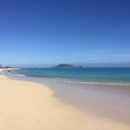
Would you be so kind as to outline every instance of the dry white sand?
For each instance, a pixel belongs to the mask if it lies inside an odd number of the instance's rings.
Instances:
[[[19,81],[10,79],[4,76],[0,76],[0,130],[129,130],[130,126],[122,123],[116,122],[112,120],[95,116],[92,115],[88,113],[83,113],[78,110],[75,108],[67,104],[63,103],[56,98],[51,95],[53,95],[53,91],[48,87],[41,84],[25,81]]]

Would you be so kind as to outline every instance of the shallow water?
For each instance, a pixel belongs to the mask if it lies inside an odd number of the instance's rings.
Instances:
[[[25,69],[21,69],[12,71],[12,73],[17,74],[15,75],[23,76],[36,77],[53,78],[51,79],[61,80],[65,82],[69,82],[85,84],[105,84],[122,85],[130,85],[130,68],[23,68]]]

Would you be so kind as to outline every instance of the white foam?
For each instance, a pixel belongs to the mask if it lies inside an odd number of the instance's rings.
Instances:
[[[99,85],[121,85],[130,86],[130,84],[118,83],[110,83],[96,82],[82,82],[76,81],[72,81],[65,79],[67,80],[63,80],[61,81],[71,83],[78,84],[76,83],[82,84],[86,84]]]
[[[13,74],[17,76],[22,76],[22,77],[26,75],[18,74]]]

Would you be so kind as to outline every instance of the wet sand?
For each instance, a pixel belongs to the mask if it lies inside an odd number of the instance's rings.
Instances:
[[[87,85],[64,83],[65,84],[62,88],[62,86],[57,87],[56,90],[57,94],[56,92],[54,95],[55,96],[61,99],[61,100],[74,106],[83,112],[88,112],[88,111],[93,115],[102,116],[100,117],[108,118],[115,121],[122,122],[129,125],[130,123],[130,86],[120,86],[102,85],[91,85],[85,84]],[[53,86],[54,90],[56,89]]]
[[[37,130],[35,129],[42,130],[75,130],[81,130],[79,129],[86,130],[126,130],[130,129],[130,125],[124,123],[109,119],[109,118],[98,116],[86,111],[86,112],[81,111],[72,105],[62,102],[58,98],[53,96],[54,95],[54,91],[49,87],[42,84],[26,81],[21,81],[10,79],[4,76],[0,76],[0,129],[3,130],[15,130],[13,129],[22,130]]]

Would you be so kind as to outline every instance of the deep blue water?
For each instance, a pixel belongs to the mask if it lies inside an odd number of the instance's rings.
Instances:
[[[130,85],[130,68],[22,68],[24,69],[14,70],[13,69],[12,73],[21,76],[23,75],[31,77],[39,77],[48,78],[52,78],[56,80],[62,80],[66,82],[84,83],[97,84],[109,84],[126,85]]]

